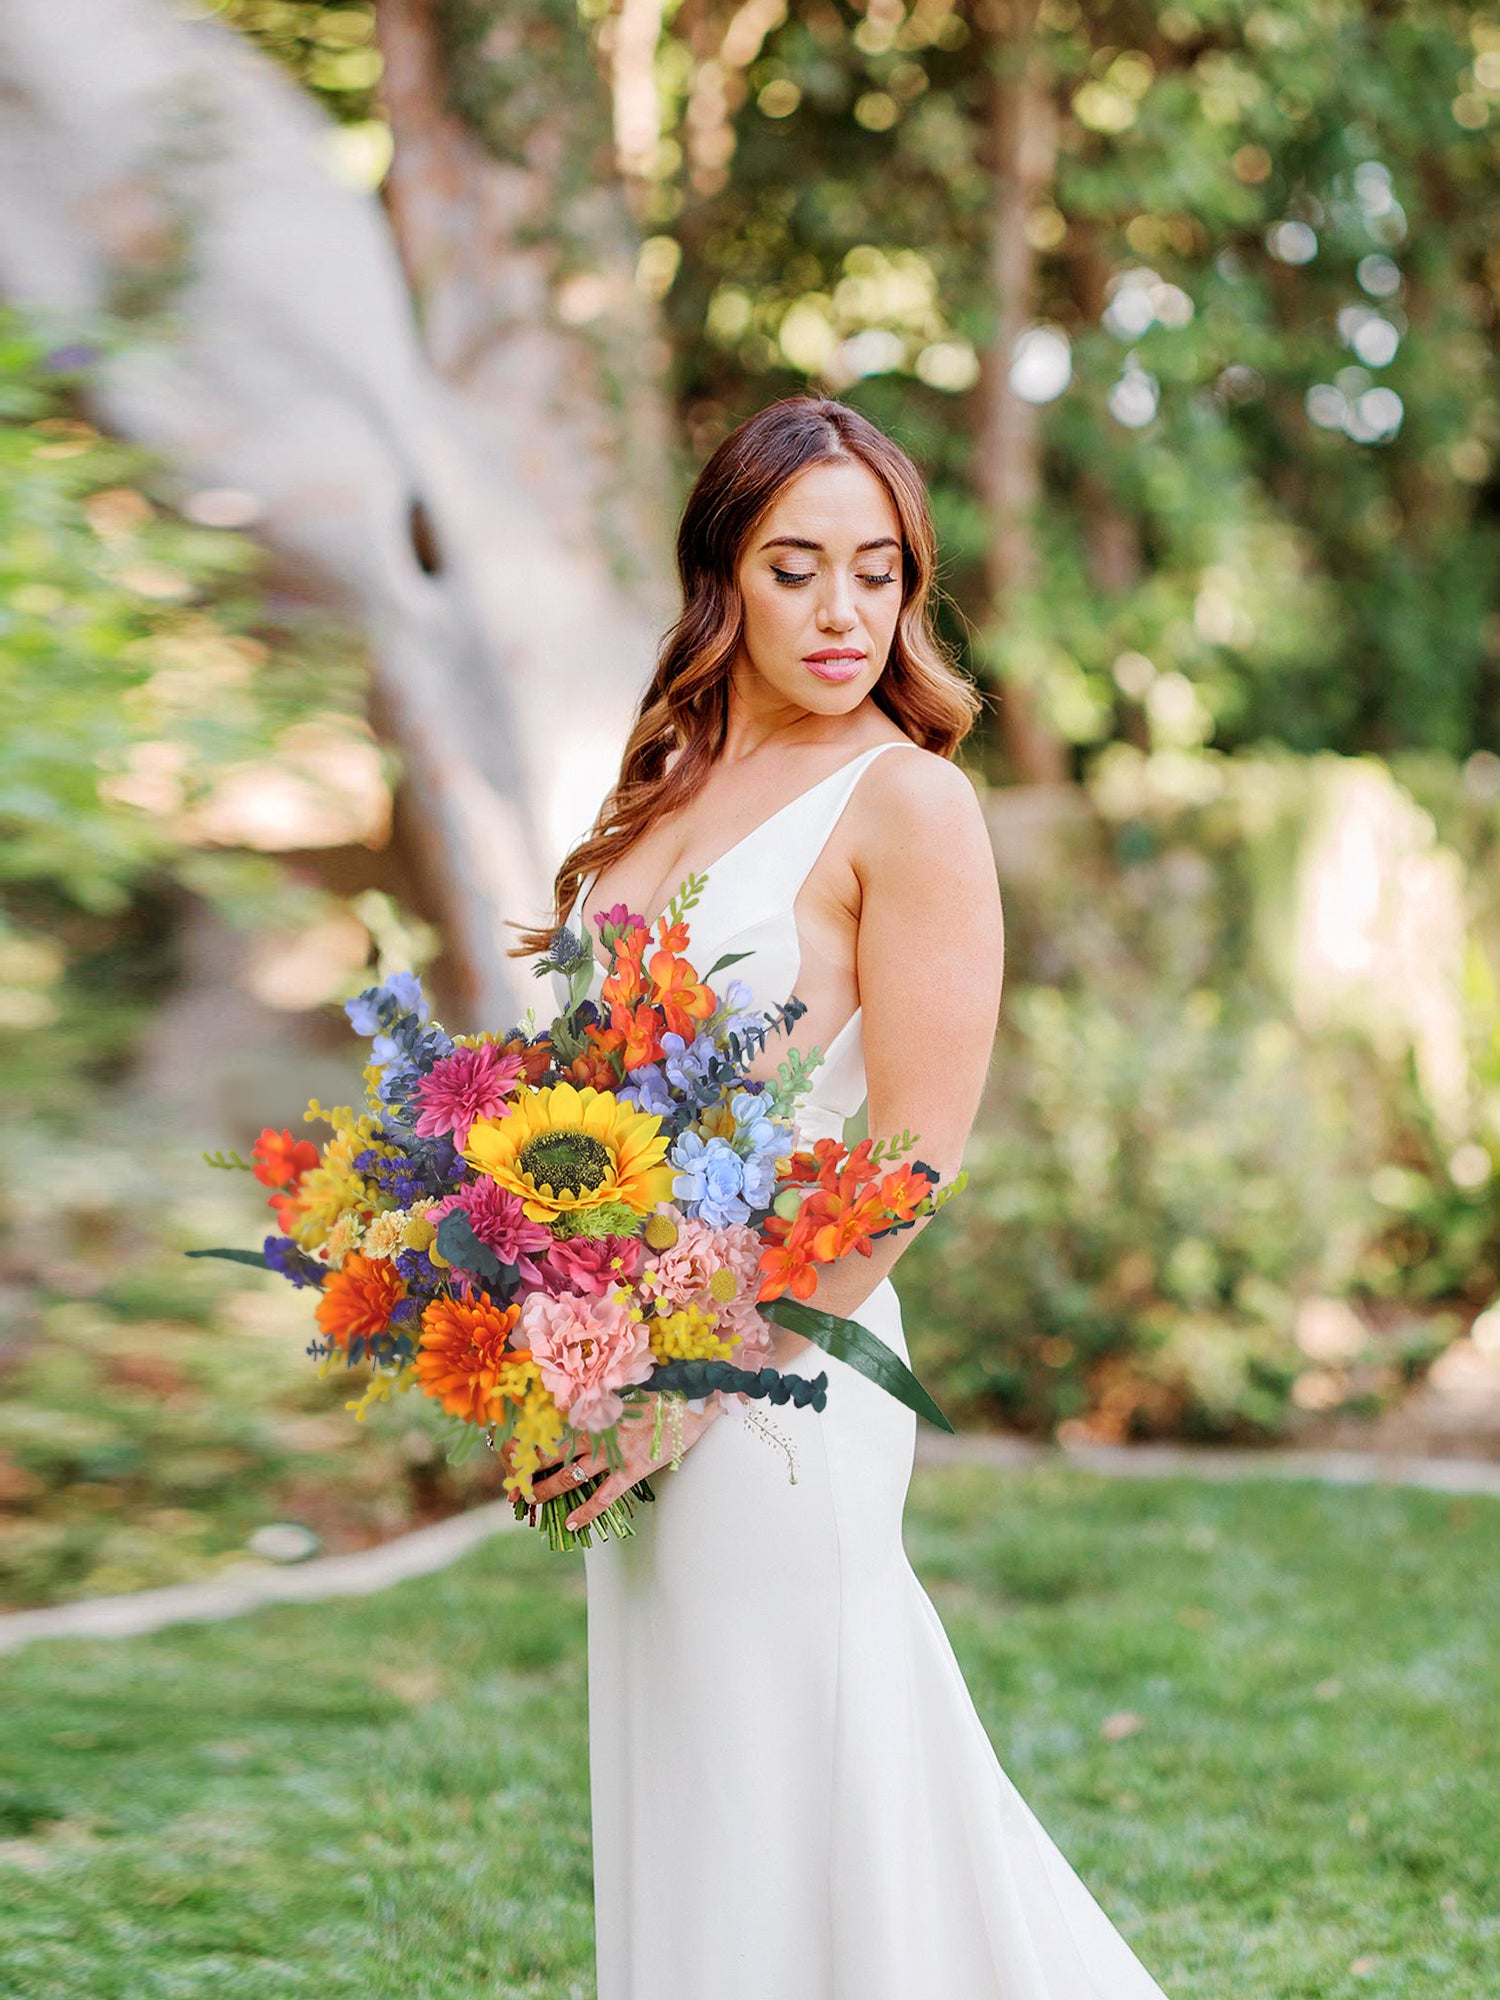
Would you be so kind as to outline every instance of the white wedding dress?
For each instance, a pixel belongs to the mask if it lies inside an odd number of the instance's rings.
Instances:
[[[737,1400],[672,1470],[653,1476],[658,1502],[637,1510],[635,1537],[587,1551],[589,1714],[598,2000],[1165,2000],[1163,1995],[1001,1769],[938,1616],[902,1548],[902,1513],[914,1456],[915,1416],[849,1366],[810,1348],[791,1364],[796,1373],[829,1375],[825,1412],[756,1404],[790,1443],[797,1473]],[[799,964],[794,900],[865,770],[890,742],[859,756],[771,817],[712,865],[691,922],[690,960],[704,972],[727,950],[753,953],[724,976],[744,978],[763,1007],[794,993]],[[866,1097],[858,1011],[831,1042],[798,1125],[803,1139],[838,1135]],[[898,1295],[883,1280],[856,1316],[907,1359]]]

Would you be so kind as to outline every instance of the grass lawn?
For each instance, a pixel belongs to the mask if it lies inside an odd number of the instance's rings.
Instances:
[[[1415,1493],[1267,1482],[1111,1481],[1074,1472],[921,1471],[908,1516],[908,1545],[953,1638],[1003,1764],[1174,2000],[1491,2000],[1500,1989],[1499,1834],[1494,1810],[1500,1503]],[[592,1997],[582,1572],[520,1534],[503,1536],[449,1571],[369,1600],[299,1607],[123,1643],[46,1643],[0,1661],[0,1994],[15,2000],[176,2000],[176,1996],[361,1996],[361,2000],[587,2000]]]

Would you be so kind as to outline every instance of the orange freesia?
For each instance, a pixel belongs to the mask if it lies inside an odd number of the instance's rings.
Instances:
[[[562,1070],[564,1079],[581,1088],[590,1087],[605,1091],[614,1091],[619,1080],[615,1065],[608,1054],[596,1048],[581,1054]]]
[[[530,1044],[523,1035],[513,1035],[499,1043],[500,1054],[520,1055],[523,1067],[522,1073],[527,1084],[535,1088],[549,1068],[553,1058],[553,1046],[549,1038],[543,1037]]]
[[[811,1297],[817,1286],[817,1273],[804,1245],[769,1245],[761,1253],[760,1268],[764,1276],[758,1294],[759,1301],[766,1302],[780,1297],[788,1290],[797,1298],[804,1301]]]
[[[643,967],[643,955],[650,942],[650,933],[643,930],[634,930],[616,941],[614,969],[601,983],[601,1002],[608,1007],[633,1008],[646,997],[647,983]]]
[[[286,1188],[300,1178],[302,1174],[318,1164],[318,1147],[310,1140],[294,1140],[289,1128],[278,1132],[271,1128],[264,1128],[254,1143],[251,1155],[254,1177],[266,1186],[276,1189]]]
[[[934,1184],[927,1174],[911,1166],[905,1166],[883,1177],[879,1189],[880,1199],[892,1220],[905,1223],[915,1220],[917,1210],[930,1193]]]
[[[653,953],[649,963],[649,972],[655,996],[670,1030],[690,1040],[696,1031],[694,1023],[706,1019],[715,1012],[716,1000],[711,988],[699,982],[696,970],[686,961],[663,948]]]
[[[372,1338],[387,1331],[394,1307],[406,1294],[406,1285],[389,1259],[369,1259],[354,1251],[346,1258],[341,1268],[327,1277],[316,1313],[317,1323],[332,1346],[343,1347],[358,1338]]]
[[[507,1350],[506,1342],[519,1317],[519,1305],[500,1307],[487,1297],[472,1301],[439,1298],[428,1305],[423,1314],[419,1350],[413,1363],[421,1389],[451,1414],[481,1426],[502,1421],[506,1399],[520,1400],[535,1374],[529,1350]]]
[[[657,1061],[663,1053],[660,1037],[663,1024],[660,1012],[648,1003],[642,1001],[632,1009],[618,1003],[610,1009],[610,1026],[623,1067],[626,1071]]]
[[[685,920],[680,919],[670,924],[664,915],[658,921],[658,935],[660,946],[670,953],[681,954],[686,950],[689,940],[689,928]]]

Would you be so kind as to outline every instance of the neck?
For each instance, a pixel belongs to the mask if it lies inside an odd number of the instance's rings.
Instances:
[[[732,764],[746,760],[775,739],[792,746],[837,741],[845,737],[862,707],[848,714],[828,716],[806,708],[778,693],[740,654],[732,671],[724,742],[719,761]]]

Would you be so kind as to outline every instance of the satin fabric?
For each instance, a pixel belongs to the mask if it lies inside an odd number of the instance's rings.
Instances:
[[[1001,1769],[938,1616],[904,1553],[901,1519],[914,1457],[915,1416],[844,1363],[810,1349],[793,1369],[830,1377],[825,1412],[735,1403],[688,1452],[678,1470],[653,1475],[659,1501],[638,1512],[636,1536],[587,1551],[590,1758],[598,2000],[1164,2000],[1162,1993]],[[890,742],[858,757],[762,824],[708,869],[708,887],[691,916],[691,960],[704,970],[726,950],[753,954],[723,976],[744,978],[761,1006],[794,992],[800,952],[792,913],[797,894],[867,768]],[[858,1010],[832,1040],[798,1124],[803,1140],[839,1134],[865,1098]],[[858,1317],[906,1359],[899,1299],[883,1280]]]

